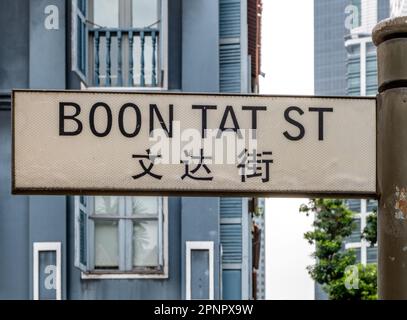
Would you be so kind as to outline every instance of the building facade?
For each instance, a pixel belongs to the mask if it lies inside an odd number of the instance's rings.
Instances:
[[[315,33],[314,38],[315,65],[314,63],[315,95],[328,95],[375,96],[377,92],[377,64],[376,49],[372,42],[371,33],[373,28],[378,22],[392,15],[399,15],[403,10],[403,5],[400,1],[380,0],[348,0],[334,1],[314,0]],[[368,216],[377,210],[377,202],[372,200],[363,200],[351,199],[346,201],[347,205],[354,213],[354,231],[344,244],[345,249],[351,249],[355,250],[357,261],[364,264],[371,263],[377,263],[377,247],[371,245],[361,236],[366,225]],[[325,299],[326,295],[318,285],[316,285],[316,299]]]
[[[315,0],[314,5],[314,73],[315,95],[375,95],[377,87],[375,50],[371,40],[371,31],[377,22],[390,16],[390,0],[355,0],[325,1]]]
[[[189,92],[256,92],[260,58],[259,53],[260,1],[225,0],[5,0],[0,2],[0,31],[2,42],[0,53],[0,251],[3,256],[0,262],[0,299],[255,299],[264,276],[252,277],[262,266],[254,263],[253,257],[264,253],[255,243],[262,237],[252,231],[262,220],[261,216],[253,220],[253,213],[258,211],[254,199],[242,198],[76,196],[11,196],[11,90],[15,88],[48,89],[137,90]],[[247,28],[254,11],[255,21]]]
[[[344,36],[346,32],[345,25],[345,9],[349,1],[347,0],[330,0],[326,1],[320,0],[314,0],[314,90],[316,95],[345,95],[347,86],[346,81],[346,61],[347,57],[346,50],[344,46]]]

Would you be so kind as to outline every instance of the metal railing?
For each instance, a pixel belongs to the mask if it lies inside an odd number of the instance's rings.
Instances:
[[[146,28],[142,29],[138,28],[121,29],[107,28],[95,28],[89,30],[89,40],[90,58],[92,62],[90,66],[91,81],[93,86],[129,86],[154,87],[159,86],[158,71],[158,52],[159,30],[154,28]]]

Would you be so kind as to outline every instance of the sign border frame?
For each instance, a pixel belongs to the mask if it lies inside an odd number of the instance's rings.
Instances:
[[[296,198],[300,197],[313,198],[325,197],[334,198],[355,198],[378,199],[380,195],[379,191],[378,180],[377,137],[378,133],[377,116],[377,96],[373,97],[359,96],[331,96],[309,95],[285,95],[263,94],[225,93],[197,92],[177,92],[146,90],[116,90],[112,87],[101,87],[101,90],[92,90],[65,89],[12,89],[11,100],[11,133],[12,137],[11,146],[11,194],[16,195],[86,195],[93,196],[98,195],[149,196],[160,195],[164,196],[195,197],[201,196],[206,197],[221,197],[225,196],[242,197],[273,197]],[[317,191],[297,191],[293,190],[261,191],[256,192],[246,191],[215,190],[211,191],[188,190],[182,191],[138,189],[134,191],[124,189],[106,188],[102,189],[42,188],[17,188],[15,178],[15,92],[64,93],[76,93],[109,94],[115,93],[136,95],[141,94],[201,96],[244,97],[288,98],[299,99],[306,98],[356,100],[375,100],[375,118],[376,144],[375,142],[376,155],[375,159],[376,175],[375,177],[376,187],[374,192],[347,191],[348,192],[334,191],[327,191],[323,192]]]

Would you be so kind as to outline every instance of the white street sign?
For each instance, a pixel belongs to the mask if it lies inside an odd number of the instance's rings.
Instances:
[[[13,193],[70,194],[138,194],[223,195],[227,194],[246,195],[274,194],[297,195],[374,195],[376,191],[376,102],[374,98],[336,98],[241,95],[68,91],[34,91],[18,90],[13,92]]]

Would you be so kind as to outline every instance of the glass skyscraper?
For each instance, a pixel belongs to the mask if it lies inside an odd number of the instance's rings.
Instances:
[[[395,7],[400,9],[400,5],[390,0],[314,0],[314,89],[316,95],[334,95],[371,96],[377,93],[377,69],[376,50],[372,42],[371,33],[374,26],[381,20],[390,16],[391,12],[395,11]],[[354,231],[344,244],[344,249],[353,249],[356,253],[357,261],[364,264],[377,262],[377,248],[372,246],[362,238],[362,233],[366,225],[366,218],[377,209],[377,202],[372,200],[362,200],[352,199],[345,202],[354,213]],[[317,284],[315,299],[325,299],[326,295]]]
[[[347,86],[346,81],[346,62],[347,56],[346,49],[344,45],[344,36],[346,32],[344,21],[345,21],[345,8],[350,0],[314,0],[314,7],[314,89],[316,95],[345,95]]]

